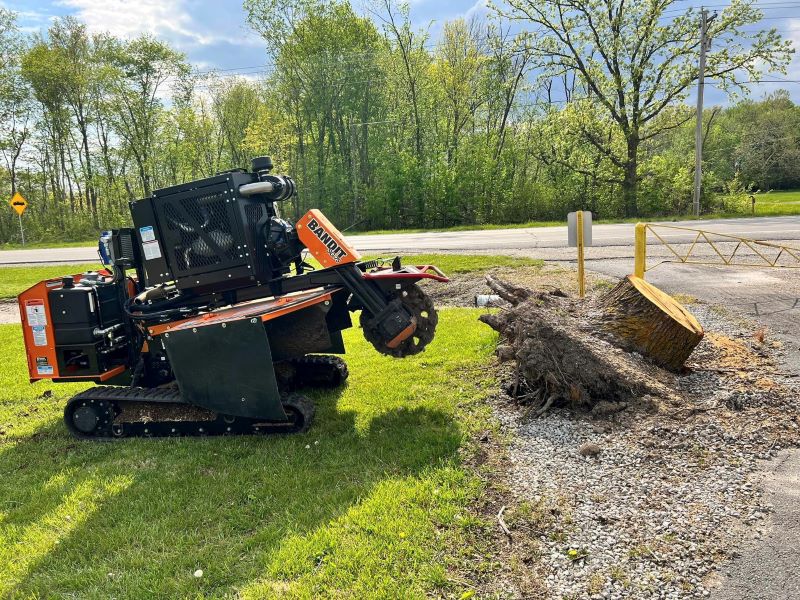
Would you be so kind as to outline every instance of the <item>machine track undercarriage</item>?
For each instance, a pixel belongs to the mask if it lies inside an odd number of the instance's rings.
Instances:
[[[217,413],[191,404],[183,400],[176,384],[153,388],[110,386],[97,386],[78,394],[69,400],[64,410],[64,419],[70,432],[76,437],[84,439],[117,439],[131,437],[168,437],[249,434],[294,433],[305,431],[314,419],[315,407],[311,400],[296,391],[307,388],[334,388],[344,384],[349,374],[346,364],[341,358],[333,356],[313,355],[285,361],[274,366],[280,374],[279,381],[281,405],[289,420],[275,421]]]

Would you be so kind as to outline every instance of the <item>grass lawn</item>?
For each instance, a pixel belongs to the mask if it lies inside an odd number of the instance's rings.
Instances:
[[[33,249],[52,248],[90,247],[89,246],[97,247],[98,239],[96,238],[91,240],[64,242],[42,242],[26,243],[24,246],[18,243],[8,243],[0,244],[0,251],[5,250]]]
[[[489,410],[481,400],[495,383],[486,366],[495,342],[494,333],[478,322],[476,309],[443,309],[435,342],[423,354],[402,360],[380,356],[364,341],[358,328],[345,331],[351,377],[343,390],[311,393],[318,405],[317,419],[308,433],[296,436],[122,440],[118,442],[80,442],[69,437],[60,420],[65,400],[85,386],[73,384],[28,383],[19,325],[0,326],[0,524],[0,597],[161,598],[237,597],[246,598],[422,598],[432,592],[460,597],[469,588],[448,578],[448,567],[459,553],[469,552],[470,533],[477,524],[465,510],[480,492],[481,483],[461,461],[470,453],[471,434],[489,426]]]
[[[401,257],[405,265],[422,265],[431,264],[436,266],[447,274],[474,272],[482,272],[495,267],[520,267],[541,266],[545,263],[541,259],[518,258],[506,256],[490,255],[446,254],[408,254]]]
[[[800,214],[800,190],[793,190],[791,191],[774,191],[766,193],[755,194],[756,201],[755,212],[755,216],[765,216],[796,215]]]
[[[0,299],[14,298],[21,292],[41,280],[63,276],[101,268],[102,266],[96,263],[77,265],[56,265],[25,267],[0,267]]]

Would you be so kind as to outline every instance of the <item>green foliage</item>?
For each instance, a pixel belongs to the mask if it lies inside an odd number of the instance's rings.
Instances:
[[[414,29],[408,6],[377,0],[360,12],[347,0],[245,0],[249,24],[261,35],[274,68],[261,82],[192,71],[182,55],[150,35],[128,40],[92,33],[75,18],[55,19],[45,36],[21,33],[12,12],[0,11],[0,197],[21,190],[31,205],[23,220],[30,242],[94,238],[99,229],[129,225],[128,203],[157,189],[247,165],[252,155],[271,154],[278,169],[296,178],[299,194],[282,207],[285,217],[294,219],[313,206],[322,210],[344,230],[421,229],[562,220],[569,210],[589,209],[601,220],[686,213],[691,197],[692,111],[684,102],[695,81],[696,10],[677,11],[674,0],[653,4],[510,0],[500,11],[529,31],[535,24],[542,35],[511,35],[494,13],[484,20],[456,20],[443,24],[440,37],[434,45],[427,29]],[[741,202],[723,204],[731,185],[764,190],[800,186],[800,113],[784,92],[758,102],[745,100],[729,108],[707,110],[704,211],[741,210]],[[748,3],[735,2],[713,22],[709,72],[724,87],[785,66],[791,48],[772,31],[756,32],[743,28],[760,17]],[[20,242],[16,217],[11,210],[0,210],[0,244]]]

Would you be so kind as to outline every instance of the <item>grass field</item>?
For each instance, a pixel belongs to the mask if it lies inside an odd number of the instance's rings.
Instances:
[[[791,191],[776,191],[759,194],[755,194],[756,201],[755,212],[755,216],[767,216],[796,215],[800,214],[800,190],[793,190]]]
[[[34,284],[42,280],[85,271],[100,268],[100,264],[94,263],[79,265],[56,265],[25,267],[0,267],[0,299],[15,298],[18,294]]]
[[[237,597],[248,598],[421,598],[432,591],[460,596],[468,588],[448,578],[448,566],[454,554],[469,551],[470,532],[477,524],[464,511],[480,491],[479,481],[461,462],[469,454],[470,434],[489,425],[488,409],[481,401],[494,382],[485,365],[496,341],[493,332],[478,322],[476,310],[443,309],[436,338],[423,354],[400,361],[377,354],[355,328],[345,332],[351,376],[347,386],[334,392],[312,393],[318,405],[317,420],[308,433],[296,436],[127,440],[113,443],[79,442],[69,437],[60,421],[64,400],[85,386],[69,384],[28,383],[19,326],[0,326],[0,524],[0,597],[161,598]]]

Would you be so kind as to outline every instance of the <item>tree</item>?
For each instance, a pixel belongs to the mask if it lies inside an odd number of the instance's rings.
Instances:
[[[764,98],[761,102],[743,102],[729,110],[727,122],[731,129],[737,133],[740,139],[732,153],[732,164],[747,184],[751,184],[762,190],[797,186],[800,182],[797,166],[800,161],[800,108],[794,105],[786,91],[780,90]]]
[[[25,44],[17,27],[15,15],[8,10],[0,8],[0,149],[9,175],[12,195],[17,191],[17,166],[24,146],[31,134],[34,109],[29,86],[22,76],[20,66]]]
[[[81,150],[78,154],[82,169],[87,202],[90,206],[93,217],[97,224],[97,193],[94,180],[93,158],[90,151],[90,130],[95,113],[91,103],[97,99],[96,63],[91,39],[87,34],[85,25],[70,16],[53,24],[48,33],[50,51],[58,55],[58,63],[60,67],[55,84],[59,93],[71,112],[80,136],[79,146]]]
[[[582,138],[607,157],[618,169],[626,216],[636,216],[639,178],[638,162],[641,144],[688,121],[693,116],[687,111],[673,114],[671,119],[657,119],[666,108],[685,100],[698,77],[697,58],[700,43],[698,14],[695,8],[675,9],[678,0],[648,0],[640,3],[621,0],[507,0],[507,6],[495,9],[505,18],[533,25],[535,30],[521,34],[525,45],[541,62],[541,77],[553,80],[574,73],[585,95],[598,105],[623,138],[622,148],[600,137],[589,128],[581,128]],[[744,90],[748,80],[758,79],[765,72],[784,72],[793,51],[789,41],[782,41],[776,30],[751,32],[743,28],[759,21],[763,15],[748,1],[734,0],[709,26],[709,35],[716,43],[708,53],[706,77],[726,91]]]
[[[297,139],[297,162],[302,203],[310,196],[316,205],[329,210],[334,218],[354,222],[360,221],[361,192],[369,179],[366,124],[379,119],[382,95],[380,85],[383,79],[378,62],[383,48],[382,41],[374,25],[369,19],[356,15],[348,2],[273,0],[251,0],[246,3],[250,21],[263,36],[275,61],[275,73],[268,85],[278,91],[274,96]],[[282,14],[284,19],[271,19],[267,28],[262,26],[263,14]],[[313,171],[307,165],[307,160],[315,163]],[[357,168],[360,156],[363,169]]]
[[[184,56],[164,43],[146,35],[128,41],[109,44],[107,60],[112,69],[110,85],[114,129],[125,141],[125,150],[133,157],[143,194],[148,197],[153,191],[153,170],[152,157],[163,104],[161,96],[168,81],[176,88],[180,89],[180,79],[188,75],[189,69]]]

